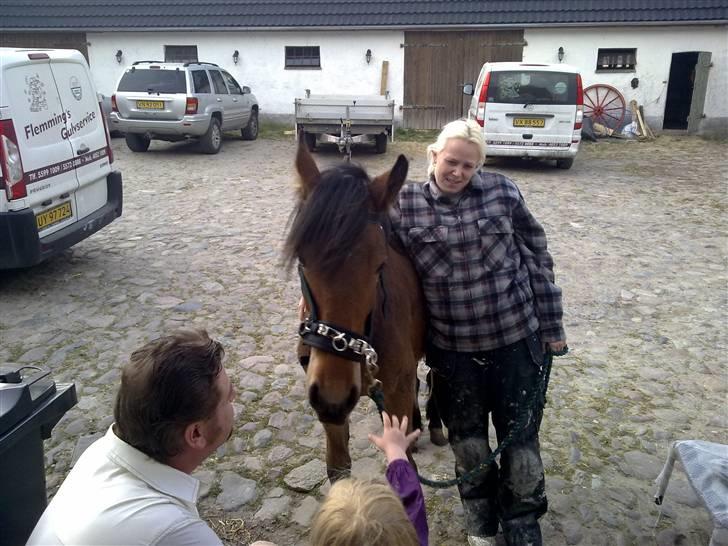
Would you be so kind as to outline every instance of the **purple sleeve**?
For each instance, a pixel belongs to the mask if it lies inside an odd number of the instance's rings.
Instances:
[[[428,528],[425,507],[424,496],[416,474],[413,468],[407,460],[396,460],[388,465],[386,472],[386,477],[391,486],[400,497],[406,512],[415,529],[419,539],[420,546],[428,546]]]

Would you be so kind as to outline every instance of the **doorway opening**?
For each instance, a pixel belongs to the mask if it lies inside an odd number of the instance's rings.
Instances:
[[[668,83],[663,129],[687,130],[693,95],[698,57],[698,52],[686,52],[682,53],[673,53]]]

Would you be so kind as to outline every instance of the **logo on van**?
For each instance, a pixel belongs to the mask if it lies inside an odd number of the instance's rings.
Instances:
[[[39,112],[48,108],[46,97],[45,85],[41,80],[37,73],[34,75],[30,75],[25,77],[27,88],[24,92],[30,105],[30,112]]]
[[[77,101],[80,101],[82,98],[82,89],[78,80],[74,75],[70,79],[70,87],[72,94]]]

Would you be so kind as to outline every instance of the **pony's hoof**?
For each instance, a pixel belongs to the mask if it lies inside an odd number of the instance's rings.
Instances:
[[[442,428],[433,428],[429,430],[431,443],[438,446],[444,446],[448,444],[448,440],[445,436]]]

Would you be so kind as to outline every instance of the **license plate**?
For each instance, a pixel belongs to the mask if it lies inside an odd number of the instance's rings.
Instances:
[[[70,200],[50,209],[36,215],[36,223],[39,230],[47,228],[72,216],[72,210]]]
[[[143,110],[164,110],[164,102],[162,101],[136,100],[137,108]]]
[[[513,123],[513,127],[530,127],[541,128],[545,127],[545,119],[541,118],[514,118]]]

